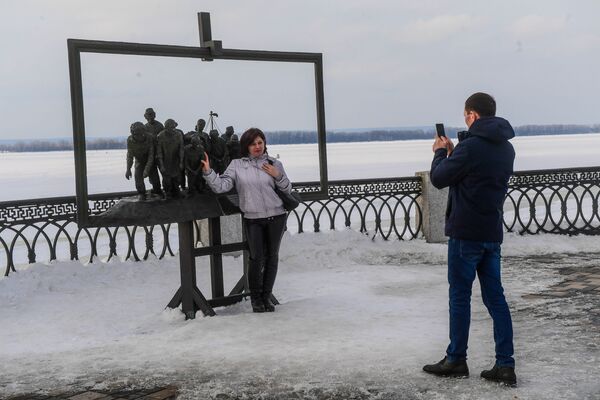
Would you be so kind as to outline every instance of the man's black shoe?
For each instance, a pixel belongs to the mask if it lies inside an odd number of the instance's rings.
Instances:
[[[446,357],[438,363],[426,365],[422,368],[425,372],[440,376],[451,377],[469,377],[469,372],[466,360],[459,360],[455,362],[449,362]]]
[[[517,384],[516,375],[514,371],[514,367],[504,366],[505,367],[495,365],[491,370],[485,370],[481,372],[481,377],[487,380],[498,382],[513,386]]]

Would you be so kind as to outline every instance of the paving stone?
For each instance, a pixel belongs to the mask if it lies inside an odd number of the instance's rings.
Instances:
[[[559,285],[558,287],[562,288],[563,289],[582,289],[586,287],[586,285],[582,283],[576,282],[578,283],[569,283],[565,285]]]
[[[577,271],[578,270],[567,268],[561,270],[558,272],[562,275],[571,275],[576,273]]]
[[[522,298],[527,299],[538,299],[542,298],[547,297],[547,296],[541,293],[536,293],[538,294],[526,294],[521,296]]]
[[[178,391],[176,387],[168,387],[164,389],[157,392],[146,395],[143,399],[152,400],[163,400],[174,399],[177,397]]]
[[[23,395],[19,395],[14,397],[10,397],[9,400],[44,400],[49,398],[49,396],[38,394],[25,394]]]
[[[600,285],[587,285],[584,289],[580,290],[585,293],[592,291],[598,287],[600,286]]]
[[[570,274],[569,276],[569,280],[579,280],[579,279],[591,276],[591,274],[587,272],[576,272],[578,273]]]
[[[557,272],[567,278],[562,282],[555,285],[540,293],[534,293],[521,296],[526,299],[534,299],[548,297],[561,298],[570,296],[574,296],[581,293],[595,295],[600,293],[600,267],[595,266],[587,269],[567,267],[561,269]]]
[[[144,396],[150,392],[147,390],[144,391],[140,390],[129,390],[127,391],[121,391],[113,392],[112,391],[111,396],[121,399],[130,400],[138,399]]]
[[[107,395],[103,393],[102,393],[90,391],[82,393],[70,397],[67,399],[72,400],[97,400],[102,399],[107,397]]]
[[[571,292],[567,291],[550,291],[544,294],[548,295],[546,296],[555,297],[564,297],[571,296],[572,294]]]

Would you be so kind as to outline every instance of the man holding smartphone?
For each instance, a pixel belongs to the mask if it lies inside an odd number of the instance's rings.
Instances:
[[[508,181],[513,172],[515,152],[509,141],[515,135],[509,121],[496,116],[496,103],[492,96],[484,93],[474,93],[465,102],[464,116],[468,131],[463,133],[456,148],[448,137],[436,135],[432,149],[434,153],[430,174],[432,184],[438,189],[450,187],[446,213],[445,234],[449,236],[448,251],[448,266],[450,330],[450,342],[443,361],[422,367],[425,372],[441,376],[465,377],[469,375],[467,363],[467,347],[470,323],[470,307],[472,284],[477,274],[480,282],[483,301],[493,320],[496,360],[493,369],[481,372],[483,378],[512,385],[516,383],[511,314],[505,299],[501,279],[501,244],[503,237],[503,202],[508,189]]]

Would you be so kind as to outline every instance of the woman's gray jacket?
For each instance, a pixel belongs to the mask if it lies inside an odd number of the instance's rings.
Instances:
[[[225,193],[230,191],[234,186],[239,196],[239,206],[245,217],[249,219],[266,218],[286,213],[282,201],[275,191],[275,187],[286,193],[292,192],[292,186],[285,172],[282,164],[279,160],[270,158],[265,154],[257,158],[247,157],[232,160],[223,174],[219,175],[212,169],[207,173],[203,173],[204,178],[211,189],[216,193]],[[267,163],[267,159],[273,160],[273,164],[282,174],[277,180],[262,170],[262,165]]]

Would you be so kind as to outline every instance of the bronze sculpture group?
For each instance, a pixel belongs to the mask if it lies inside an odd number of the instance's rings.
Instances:
[[[127,141],[127,168],[125,176],[128,181],[132,176],[131,167],[135,167],[133,175],[139,200],[147,200],[144,178],[148,178],[152,186],[151,194],[169,199],[180,197],[182,189],[186,189],[186,179],[188,196],[207,190],[202,174],[202,166],[201,162],[207,153],[211,165],[217,173],[223,173],[232,159],[240,158],[240,147],[239,140],[232,126],[228,126],[224,134],[220,136],[218,130],[212,129],[208,135],[204,130],[207,122],[203,119],[198,119],[195,130],[185,133],[177,128],[178,124],[172,119],[167,119],[164,125],[156,119],[156,112],[151,108],[147,108],[144,115],[148,123],[134,122],[130,128],[130,135]],[[159,173],[162,177],[162,189]]]

